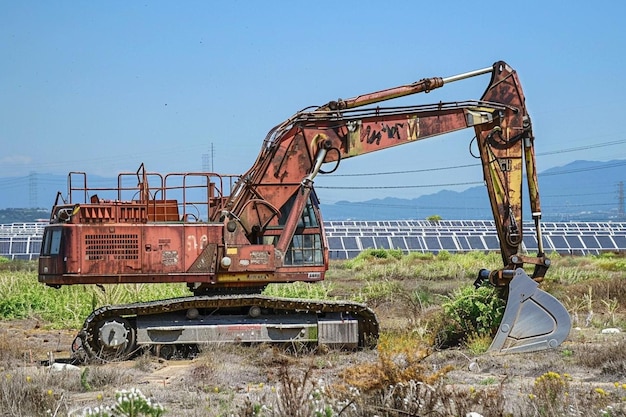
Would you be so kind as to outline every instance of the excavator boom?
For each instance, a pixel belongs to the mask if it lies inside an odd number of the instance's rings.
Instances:
[[[568,334],[570,325],[568,313],[558,300],[537,288],[550,265],[541,244],[541,214],[535,164],[534,137],[521,86],[515,71],[504,62],[495,62],[494,66],[450,77],[427,78],[411,84],[331,102],[299,112],[270,130],[252,167],[241,176],[200,173],[159,174],[147,172],[143,166],[135,173],[120,173],[117,186],[110,190],[88,188],[85,173],[70,173],[68,197],[58,196],[44,237],[39,266],[39,281],[48,285],[186,282],[194,297],[101,308],[89,316],[77,340],[92,357],[115,351],[127,356],[138,345],[153,345],[159,350],[183,344],[242,340],[243,335],[255,334],[251,341],[307,341],[346,346],[367,345],[378,336],[378,325],[373,311],[358,303],[330,303],[274,299],[257,295],[269,283],[322,281],[328,266],[328,252],[318,200],[313,187],[315,176],[326,173],[322,167],[337,169],[342,160],[468,128],[473,128],[501,248],[503,268],[493,271],[481,271],[476,285],[486,282],[509,291],[505,318],[490,349],[500,352],[530,351],[558,346]],[[491,74],[490,82],[480,100],[382,107],[378,103],[399,97],[428,92],[443,85],[484,74]],[[527,255],[523,246],[522,188],[525,174],[539,246],[536,255]],[[523,270],[528,265],[535,269],[529,277]],[[124,198],[125,191],[133,194],[130,199]]]

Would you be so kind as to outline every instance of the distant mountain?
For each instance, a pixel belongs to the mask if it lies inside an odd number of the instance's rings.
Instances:
[[[0,209],[0,224],[23,223],[29,223],[39,221],[48,221],[49,217],[49,210],[24,208],[9,208],[5,209]]]
[[[587,221],[626,220],[624,216],[624,185],[626,181],[626,160],[615,160],[607,162],[600,162],[579,160],[561,167],[552,168],[539,174],[539,188],[544,221],[565,221],[574,220]],[[459,192],[445,190],[413,199],[390,198],[376,199],[360,202],[340,201],[334,204],[321,204],[324,220],[377,220],[424,219],[433,215],[438,215],[445,219],[463,220],[468,219],[492,219],[491,211],[485,186],[478,186]],[[530,220],[530,210],[526,201],[524,210]]]

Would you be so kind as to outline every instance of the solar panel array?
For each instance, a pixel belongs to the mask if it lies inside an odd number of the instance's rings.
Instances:
[[[28,260],[37,259],[39,256],[44,228],[47,223],[14,223],[12,224],[0,224],[0,256],[6,257],[10,259],[19,259]]]
[[[324,223],[331,259],[351,259],[365,249],[399,249],[405,252],[428,252],[437,253],[444,250],[452,253],[474,251],[499,251],[499,245],[494,222],[483,220],[445,220],[434,222],[423,220],[392,220],[388,221],[332,221]],[[542,229],[544,249],[547,253],[554,252],[577,255],[596,254],[603,252],[626,252],[626,222],[542,222]],[[39,254],[45,223],[16,223],[0,225],[0,255],[12,259],[36,259]],[[533,223],[524,224],[524,246],[531,252],[538,247]]]
[[[425,220],[407,220],[403,221],[336,221],[324,223],[329,245],[331,259],[347,259],[355,257],[366,248],[383,249],[399,249],[405,252],[438,252],[444,250],[452,253],[474,251],[499,251],[499,243],[494,222],[483,220],[467,220],[430,222]],[[542,224],[542,230],[544,251],[578,255],[593,254],[610,251],[626,251],[626,222],[551,222]],[[524,234],[523,245],[530,251],[536,251],[537,245],[534,223],[524,224]]]

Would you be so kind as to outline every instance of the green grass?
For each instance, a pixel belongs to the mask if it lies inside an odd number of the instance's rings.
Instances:
[[[272,284],[264,291],[267,296],[326,300],[331,299],[344,299],[377,305],[381,303],[403,301],[412,309],[420,311],[429,305],[440,304],[459,288],[471,284],[480,268],[497,269],[503,264],[498,253],[473,252],[464,254],[438,253],[417,253],[403,254],[399,251],[367,250],[353,260],[332,262],[325,283],[312,283]],[[54,289],[37,282],[36,262],[4,260],[0,261],[0,319],[35,317],[41,318],[56,328],[78,328],[93,309],[105,305],[162,299],[190,295],[184,284],[139,284],[107,285],[104,292],[95,286],[75,285]],[[543,286],[563,302],[570,311],[583,315],[588,311],[604,314],[606,322],[615,325],[624,324],[622,313],[626,310],[626,257],[613,254],[594,256],[562,256],[551,253],[552,263]]]
[[[321,300],[327,300],[335,298],[330,295],[333,288],[332,283],[316,283],[294,282],[295,283],[281,284],[271,284],[267,286],[263,293],[265,295],[274,297],[293,298]]]
[[[140,285],[129,284],[104,286],[104,293],[99,287],[82,285],[64,286],[58,289],[48,287],[38,282],[36,272],[30,268],[18,270],[11,268],[0,270],[0,319],[14,319],[32,317],[37,317],[49,322],[53,328],[80,328],[84,320],[94,309],[106,304],[120,304],[139,301],[145,301],[190,295],[185,286],[178,284]]]

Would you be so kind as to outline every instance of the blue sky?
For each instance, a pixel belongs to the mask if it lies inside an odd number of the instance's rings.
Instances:
[[[204,154],[212,161],[214,172],[241,174],[253,163],[268,130],[302,108],[435,76],[448,76],[488,66],[502,59],[518,70],[534,125],[539,172],[580,159],[603,161],[626,158],[626,135],[619,121],[624,118],[626,33],[622,19],[626,12],[626,2],[474,2],[362,1],[225,1],[150,1],[136,2],[4,1],[0,3],[0,177],[28,178],[30,172],[64,174],[71,170],[112,177],[121,171],[135,171],[142,161],[150,171],[175,172],[202,170]],[[473,133],[469,130],[341,162],[338,174],[425,170],[421,173],[356,177],[320,176],[315,180],[323,203],[341,200],[359,201],[388,196],[412,198],[440,190],[436,185],[481,182],[480,168],[438,169],[476,163],[467,150]],[[411,98],[411,104],[479,99],[488,81],[488,75]],[[337,190],[337,186],[383,186],[416,185],[411,189]],[[444,188],[462,190],[468,186],[458,185]]]

